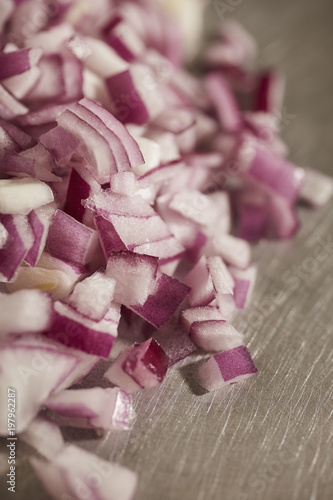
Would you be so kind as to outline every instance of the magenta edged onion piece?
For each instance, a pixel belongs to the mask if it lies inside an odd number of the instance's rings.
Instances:
[[[255,107],[256,110],[271,113],[277,114],[281,110],[283,102],[285,85],[285,79],[280,73],[273,69],[274,70],[269,70],[263,73],[259,78]]]
[[[89,99],[85,98],[80,101],[80,104],[88,109],[99,118],[100,118],[110,131],[112,131],[119,139],[123,145],[125,149],[129,159],[131,167],[135,167],[141,165],[143,161],[143,157],[139,147],[135,140],[122,123],[118,120],[109,112],[101,106],[95,102]]]
[[[140,64],[132,63],[128,70],[109,77],[106,80],[111,99],[114,100],[116,117],[123,123],[132,123],[140,125],[147,123],[157,116],[164,109],[164,102],[159,88],[158,79],[155,79],[151,67]]]
[[[252,179],[278,194],[291,203],[295,202],[297,200],[303,182],[304,174],[303,169],[296,167],[285,160],[274,155],[267,151],[261,150],[257,151],[249,170],[249,174]]]
[[[81,201],[86,199],[94,193],[100,191],[100,186],[91,175],[89,171],[84,167],[80,172],[74,169],[72,170],[68,186],[66,199],[64,208],[64,212],[80,222],[90,226],[92,225],[93,215],[91,212],[87,213],[87,211],[82,204]]]
[[[158,343],[153,339],[149,339],[141,344],[135,344],[121,352],[111,366],[104,375],[109,381],[123,389],[130,394],[138,391],[142,389],[156,387],[162,383],[167,371],[169,363],[168,357]]]
[[[5,130],[7,134],[12,138],[19,147],[19,148],[24,150],[25,149],[31,146],[33,141],[29,134],[26,133],[22,130],[12,123],[0,118],[0,124],[1,128]]]
[[[79,147],[81,143],[79,139],[72,133],[61,126],[57,126],[46,132],[39,137],[39,141],[50,153],[54,158],[56,162],[60,165],[64,165],[68,164],[69,160]]]
[[[120,307],[116,306],[112,306],[101,321],[95,321],[83,315],[69,305],[62,302],[54,302],[55,313],[53,322],[50,328],[45,330],[44,335],[65,345],[71,347],[81,350],[87,353],[107,358],[109,355],[117,334],[117,330],[120,317]]]
[[[240,130],[242,123],[241,114],[236,100],[228,82],[221,73],[210,73],[206,78],[205,82],[208,94],[217,112],[222,129],[228,132],[236,132]]]
[[[98,233],[99,240],[104,256],[106,262],[110,256],[114,252],[118,252],[122,250],[126,250],[126,247],[118,235],[112,224],[101,216],[97,215],[94,218],[94,225]]]
[[[240,346],[227,350],[214,355],[207,361],[199,367],[196,378],[199,384],[204,388],[209,391],[217,390],[227,385],[245,380],[249,378],[257,372],[257,369],[252,359],[248,350],[245,346]]]
[[[221,294],[233,294],[234,281],[230,273],[220,257],[213,256],[209,257],[203,256],[188,274],[183,282],[192,288],[189,294],[189,304],[192,306],[203,306],[207,305],[215,299],[216,295]]]
[[[90,261],[97,250],[98,244],[97,232],[91,229],[79,222],[60,210],[57,210],[53,218],[50,226],[46,243],[46,250],[53,256],[73,263],[79,265],[85,265]]]
[[[18,51],[8,52],[0,52],[0,81],[5,79],[25,72],[31,69],[35,65],[37,64],[42,54],[42,49],[23,49]]]
[[[255,266],[251,266],[245,270],[234,268],[229,268],[231,274],[234,280],[234,299],[236,307],[240,309],[244,309],[250,301],[254,287],[256,279],[257,273],[257,269]]]
[[[165,323],[169,320],[186,298],[189,292],[189,288],[179,281],[164,273],[157,281],[157,287],[155,292],[149,295],[145,303],[142,305],[131,304],[130,308],[140,316],[157,328],[161,327]]]
[[[29,110],[27,107],[16,99],[0,84],[0,117],[7,120],[10,120],[19,116],[26,114]]]
[[[161,346],[169,359],[169,367],[184,359],[197,350],[196,346],[190,338],[187,331],[182,326],[178,318],[172,317],[167,323],[153,333],[153,337]]]

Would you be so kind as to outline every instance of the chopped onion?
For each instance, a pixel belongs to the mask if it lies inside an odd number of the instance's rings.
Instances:
[[[109,369],[107,371],[104,376],[114,384],[118,385],[130,394],[142,389],[150,387],[156,387],[162,383],[167,371],[169,361],[167,356],[163,350],[154,339],[150,339],[142,344],[135,344],[120,353]]]
[[[0,280],[3,284],[0,293],[0,393],[4,400],[8,387],[15,387],[20,396],[16,417],[17,433],[48,460],[32,459],[32,466],[51,498],[84,498],[132,500],[136,487],[136,475],[122,467],[108,463],[74,446],[65,444],[60,428],[65,425],[103,430],[129,429],[133,418],[130,393],[160,386],[172,366],[193,354],[216,353],[197,368],[196,381],[209,392],[246,379],[258,372],[241,333],[231,325],[236,314],[250,304],[257,274],[249,243],[266,238],[287,239],[294,235],[299,226],[296,204],[300,199],[317,208],[327,202],[333,192],[333,181],[315,170],[297,167],[287,160],[288,148],[280,136],[284,78],[273,68],[255,71],[256,40],[233,19],[223,22],[217,38],[206,46],[199,75],[190,73],[183,63],[197,54],[206,0],[166,1],[65,0],[50,10],[43,0],[2,0],[0,18]],[[105,359],[107,366],[101,365],[106,380],[117,387],[99,388],[98,372],[93,374],[94,387],[82,382]],[[7,419],[1,413],[0,434],[7,435]],[[53,420],[44,419],[45,407]]]
[[[29,459],[35,472],[43,484],[49,495],[56,500],[63,498],[98,498],[102,500],[132,500],[135,491],[137,480],[136,474],[124,467],[105,461],[89,452],[75,446],[71,445],[64,448],[61,452],[56,454],[48,463],[36,458]]]
[[[26,178],[22,179],[0,179],[0,213],[15,215],[20,214],[27,215],[30,211],[49,203],[53,201],[54,197],[51,189],[44,182],[30,178]]]

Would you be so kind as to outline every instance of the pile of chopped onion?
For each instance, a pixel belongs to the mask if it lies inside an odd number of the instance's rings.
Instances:
[[[65,445],[59,424],[104,430],[129,428],[134,417],[130,395],[146,388],[159,387],[171,367],[193,353],[212,353],[197,365],[196,381],[209,392],[246,379],[258,372],[243,337],[231,324],[233,317],[249,303],[256,275],[249,244],[263,238],[291,238],[299,226],[295,204],[301,199],[316,207],[325,203],[333,192],[333,181],[312,169],[296,167],[286,159],[287,147],[279,136],[284,80],[276,70],[254,71],[256,44],[252,36],[234,21],[225,21],[216,40],[205,49],[200,77],[187,72],[186,61],[196,52],[205,0],[191,0],[191,16],[187,16],[188,2],[168,2],[169,13],[155,0],[58,0],[2,0],[0,18],[0,281],[4,284],[0,296],[0,395],[5,400],[9,386],[17,392],[16,432],[44,458],[31,458],[32,467],[52,498],[132,499],[136,489],[137,475],[123,467],[106,462],[73,445]],[[103,360],[110,360],[104,376],[111,386],[74,389]],[[0,433],[7,436],[7,415],[0,413]]]

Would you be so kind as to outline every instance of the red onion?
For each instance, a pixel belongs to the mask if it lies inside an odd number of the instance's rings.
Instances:
[[[70,418],[70,425],[78,427],[87,427],[104,430],[117,429],[128,429],[130,424],[132,409],[130,396],[123,391],[117,388],[110,388],[104,389],[97,387],[90,389],[66,390],[51,395],[44,404],[59,415]]]
[[[124,467],[110,463],[95,456],[89,452],[75,446],[70,445],[52,457],[50,461],[46,462],[36,458],[31,458],[30,462],[35,472],[43,484],[49,495],[56,500],[62,498],[93,498],[107,500],[132,500],[135,492],[137,480],[136,474]]]
[[[131,393],[161,385],[169,368],[193,353],[216,353],[197,368],[196,381],[209,392],[246,379],[258,372],[241,334],[231,325],[234,315],[250,303],[256,276],[249,243],[265,238],[290,238],[299,226],[295,203],[301,199],[316,207],[328,201],[333,191],[333,181],[315,170],[296,167],[286,159],[288,148],[279,136],[280,114],[285,80],[273,69],[255,72],[256,42],[236,21],[228,20],[222,26],[217,40],[206,46],[202,74],[196,77],[185,68],[185,59],[192,59],[201,30],[205,0],[175,2],[131,1],[62,2],[53,13],[45,0],[3,1],[0,16],[0,280],[8,293],[0,293],[0,393],[5,398],[8,385],[16,388],[20,397],[16,416],[17,432],[47,460],[32,459],[33,468],[51,497],[131,500],[136,488],[136,475],[124,468],[106,462],[74,446],[65,446],[59,427],[42,416],[47,406],[60,425],[82,426],[101,430],[129,428],[132,420]],[[105,359],[103,383],[117,387],[74,388]],[[0,433],[6,435],[8,423],[2,415]],[[163,10],[162,3],[174,10],[175,19]],[[112,349],[118,336],[123,350]]]

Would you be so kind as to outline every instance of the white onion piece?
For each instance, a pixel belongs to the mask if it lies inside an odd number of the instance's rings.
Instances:
[[[24,105],[17,100],[0,84],[0,117],[5,119],[10,120],[18,116],[28,113],[29,109]]]
[[[18,433],[24,431],[29,425],[38,412],[42,404],[49,396],[74,369],[78,362],[78,358],[71,354],[67,354],[54,347],[45,347],[23,346],[13,342],[9,344],[4,344],[0,346],[0,359],[1,363],[0,384],[1,399],[4,400],[7,398],[8,387],[14,387],[20,398],[20,403],[16,409],[16,430]],[[7,421],[7,416],[2,413],[0,419],[0,435],[6,435],[8,430]]]
[[[53,296],[54,300],[62,299],[68,296],[72,291],[74,286],[78,280],[83,278],[87,273],[87,269],[51,256],[48,252],[43,252],[37,264],[34,268],[20,266],[14,281],[7,284],[7,288],[11,291],[15,291],[25,288],[36,288],[48,292]]]
[[[136,167],[133,170],[138,177],[157,167],[161,162],[161,153],[159,145],[155,141],[148,139],[144,137],[137,137],[136,140],[140,148],[144,158],[144,164]]]
[[[211,243],[211,247],[205,249],[208,254],[219,255],[222,257],[225,262],[236,267],[243,269],[248,267],[250,263],[251,257],[251,250],[249,244],[245,241],[239,238],[237,238],[228,234],[223,234],[219,236],[215,236]]]
[[[0,222],[7,232],[8,234],[5,245],[0,251],[0,282],[10,282],[16,278],[18,269],[34,243],[34,235],[26,216],[20,215],[4,215],[0,214]]]
[[[103,389],[99,387],[88,389],[65,390],[52,395],[45,403],[46,406],[61,416],[66,417],[65,424],[77,427],[86,427],[104,430],[117,429],[128,429],[130,425],[132,414],[131,398],[127,393],[117,388],[111,388]]]
[[[41,332],[45,330],[51,325],[53,310],[53,303],[49,295],[38,290],[22,290],[11,294],[0,294],[0,315],[1,319],[0,330],[0,336],[2,339],[9,334],[18,334],[30,332]]]
[[[48,494],[56,500],[63,498],[73,498],[77,499],[92,498],[97,498],[100,500],[132,500],[136,489],[137,477],[135,473],[122,466],[108,462],[87,451],[70,444],[48,462],[35,458],[31,458],[30,461],[36,474],[41,481]]]
[[[134,254],[130,252],[116,252],[111,254],[107,264],[106,275],[115,281],[115,288],[114,297],[117,302],[127,306],[144,304],[150,294],[154,293],[156,289],[156,281],[158,265],[158,259],[150,256]]]
[[[301,189],[300,198],[315,207],[320,207],[327,203],[332,196],[333,192],[333,183],[332,179],[328,176],[316,170],[305,168],[305,181]]]
[[[115,280],[110,278],[102,272],[97,272],[86,278],[81,282],[77,284],[68,299],[69,304],[77,310],[77,311],[95,321],[101,320],[107,312],[110,306],[114,295],[116,283]]]
[[[243,335],[236,330],[233,326],[225,321],[219,320],[209,320],[207,321],[201,321],[193,322],[189,334],[190,338],[195,345],[207,351],[213,351],[218,352],[231,349],[243,345],[245,340]]]
[[[95,38],[89,37],[84,37],[83,41],[86,45],[90,53],[87,56],[84,61],[85,67],[97,75],[102,78],[106,78],[124,71],[128,69],[128,64],[108,45],[104,42]]]
[[[112,175],[110,181],[110,188],[112,192],[124,195],[130,196],[136,194],[137,188],[138,186],[134,172],[121,172]]]
[[[34,448],[44,457],[50,460],[65,448],[65,443],[59,427],[56,423],[49,419],[37,416],[30,424],[26,430],[19,435],[20,439],[21,439]]]
[[[0,179],[0,213],[7,214],[20,214],[27,215],[30,211],[55,200],[52,191],[48,185],[38,180],[30,178],[26,178],[22,179]]]
[[[78,280],[77,276],[74,277],[62,271],[56,269],[52,270],[37,266],[33,267],[34,268],[21,266],[18,270],[14,280],[10,283],[7,284],[7,289],[11,292],[26,289],[35,289],[47,292],[52,296],[54,300],[65,299],[71,292],[75,284]]]
[[[207,321],[224,321],[225,319],[222,314],[220,308],[213,306],[206,306],[202,307],[201,306],[197,307],[193,307],[185,309],[181,311],[180,319],[184,328],[189,333],[193,323]]]

